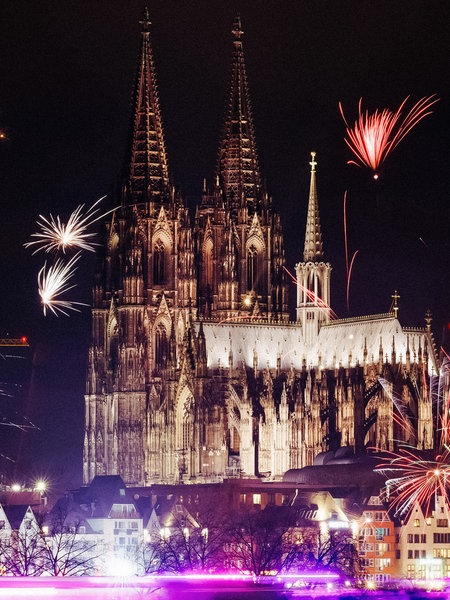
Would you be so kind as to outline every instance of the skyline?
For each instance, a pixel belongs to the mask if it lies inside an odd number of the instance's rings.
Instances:
[[[423,325],[425,311],[430,307],[441,327],[448,317],[449,286],[448,259],[448,115],[448,32],[444,29],[450,10],[442,1],[411,8],[406,2],[380,3],[376,9],[367,3],[344,2],[332,9],[316,3],[268,2],[260,9],[252,2],[198,2],[186,7],[171,2],[150,4],[151,36],[171,177],[192,206],[200,196],[204,176],[211,187],[228,90],[232,47],[231,25],[239,11],[244,32],[243,41],[261,171],[281,217],[287,246],[287,266],[291,270],[302,257],[308,195],[310,151],[317,152],[318,197],[326,260],[332,263],[331,306],[340,317],[387,312],[395,289],[400,293],[399,319],[409,325]],[[38,214],[59,214],[66,217],[80,204],[90,205],[114,187],[123,161],[129,123],[129,105],[139,45],[142,3],[102,2],[81,11],[74,1],[56,9],[50,1],[31,8],[21,1],[7,8],[8,29],[4,32],[0,124],[8,136],[1,145],[3,202],[0,217],[2,232],[2,329],[13,334],[27,334],[34,345],[39,409],[45,403],[43,385],[49,386],[48,402],[66,388],[63,404],[77,403],[82,421],[84,376],[82,371],[89,333],[89,309],[67,317],[42,316],[36,281],[41,259],[22,247],[36,230]],[[344,142],[345,125],[339,112],[340,101],[350,123],[356,118],[359,97],[369,109],[396,108],[408,94],[413,102],[432,93],[440,98],[429,117],[419,124],[387,160],[379,181],[374,183],[370,171],[345,164],[352,158]],[[346,190],[349,249],[358,252],[351,281],[349,314],[346,309],[346,285],[342,208]],[[87,255],[76,277],[78,286],[74,300],[89,303],[94,260]],[[69,391],[64,353],[76,354],[76,372],[70,371],[75,387]]]

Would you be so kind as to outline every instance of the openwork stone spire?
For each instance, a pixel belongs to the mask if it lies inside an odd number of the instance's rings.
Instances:
[[[140,22],[142,29],[141,47],[133,97],[130,145],[125,174],[127,191],[123,202],[131,204],[149,201],[158,201],[162,202],[169,197],[169,181],[166,151],[162,125],[157,87],[150,40],[150,22],[147,7],[145,9],[143,18]]]
[[[246,202],[249,209],[256,211],[262,197],[261,181],[256,148],[246,73],[242,42],[243,33],[239,16],[237,17],[233,27],[234,47],[232,67],[230,98],[223,134],[220,145],[219,152],[217,173],[227,199],[231,206],[243,206]]]
[[[310,188],[306,228],[305,239],[304,252],[303,256],[304,262],[315,261],[319,261],[323,259],[323,248],[319,214],[316,184],[316,167],[317,163],[315,160],[316,153],[311,151],[311,171]]]

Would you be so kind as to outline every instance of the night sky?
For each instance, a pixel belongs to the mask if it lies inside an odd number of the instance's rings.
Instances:
[[[450,310],[449,227],[450,161],[450,3],[446,0],[399,1],[217,0],[198,1],[155,0],[149,4],[152,27],[152,41],[171,178],[193,208],[199,197],[204,177],[211,186],[228,91],[232,51],[231,27],[236,13],[240,14],[257,145],[262,174],[284,225],[288,268],[302,260],[311,150],[317,151],[317,182],[325,255],[333,267],[331,305],[339,317],[388,312],[394,290],[400,292],[399,317],[403,325],[423,325],[425,310],[433,310],[433,328],[438,348]],[[33,360],[33,373],[27,402],[29,414],[40,427],[40,431],[26,434],[19,464],[23,473],[47,474],[56,481],[80,482],[84,407],[84,367],[90,327],[88,307],[68,317],[42,316],[35,279],[44,259],[22,247],[36,229],[37,215],[58,214],[65,219],[82,202],[88,206],[106,194],[105,209],[113,202],[111,193],[122,167],[129,124],[131,92],[140,42],[140,21],[145,3],[138,1],[10,1],[2,6],[0,44],[0,128],[8,138],[0,143],[0,234],[1,258],[0,334],[29,335]],[[397,109],[403,99],[411,95],[409,105],[433,93],[440,98],[432,114],[420,123],[389,157],[376,183],[368,170],[346,164],[353,157],[344,142],[345,127],[337,106],[341,100],[348,121],[356,119],[359,98],[367,109]],[[94,255],[84,256],[70,300],[89,303]],[[346,281],[343,224],[343,195],[347,190],[347,220],[349,255],[357,250],[350,290],[350,312],[346,305]]]

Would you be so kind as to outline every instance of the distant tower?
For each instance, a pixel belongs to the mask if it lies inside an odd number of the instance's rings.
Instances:
[[[302,325],[303,337],[307,345],[313,343],[317,338],[321,325],[330,321],[330,285],[331,265],[323,260],[324,256],[316,185],[316,169],[317,163],[315,159],[316,153],[311,151],[311,177],[303,258],[303,262],[296,265],[297,291],[297,321]]]
[[[243,33],[238,16],[233,25],[233,55],[229,103],[219,149],[215,187],[211,195],[204,189],[201,203],[196,215],[196,234],[198,254],[198,266],[199,312],[204,318],[225,319],[256,317],[278,321],[288,321],[287,290],[283,238],[279,215],[274,212],[271,201],[262,186],[255,139],[242,42]]]

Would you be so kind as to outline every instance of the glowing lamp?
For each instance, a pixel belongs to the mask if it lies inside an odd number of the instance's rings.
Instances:
[[[36,482],[35,486],[35,490],[42,493],[46,491],[46,482],[42,480],[40,480]]]

